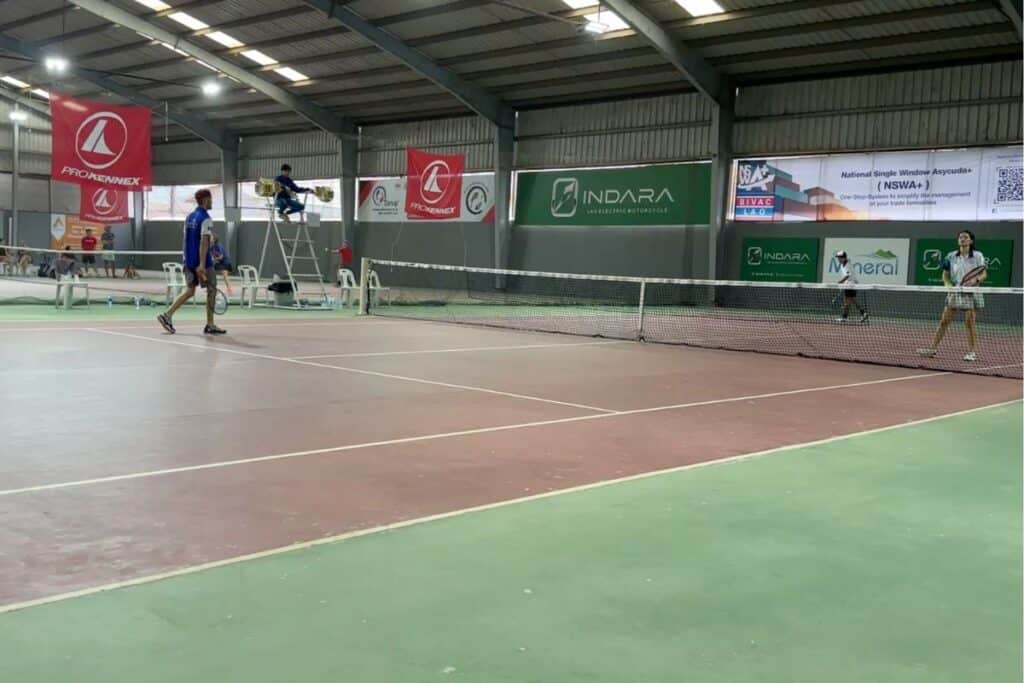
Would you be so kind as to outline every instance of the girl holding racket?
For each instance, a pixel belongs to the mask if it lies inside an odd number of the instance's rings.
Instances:
[[[974,249],[975,239],[974,234],[969,230],[962,230],[957,235],[958,249],[947,255],[942,264],[942,278],[946,287],[978,287],[987,277],[987,268],[984,256],[981,252]],[[982,293],[955,291],[948,293],[945,307],[931,347],[918,349],[920,356],[933,357],[957,311],[963,310],[968,339],[968,349],[962,360],[972,362],[976,360],[976,312],[984,307],[984,298]]]

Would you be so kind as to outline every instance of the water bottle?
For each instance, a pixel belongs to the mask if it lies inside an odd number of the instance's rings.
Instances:
[[[112,308],[113,304],[113,301],[112,296],[108,296],[107,301],[108,308]]]

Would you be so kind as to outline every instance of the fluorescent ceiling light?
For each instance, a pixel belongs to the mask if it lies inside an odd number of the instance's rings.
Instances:
[[[305,75],[290,67],[284,67],[282,68],[274,69],[275,72],[285,77],[294,82],[308,80],[308,76]]]
[[[629,25],[616,14],[609,10],[601,10],[591,14],[584,15],[584,19],[588,22],[584,29],[590,32],[601,33],[609,31],[615,31],[629,29]],[[597,31],[590,28],[590,24],[596,24],[604,26],[604,30]]]
[[[44,61],[45,68],[50,71],[61,73],[68,67],[68,60],[58,56],[52,56],[50,57],[46,57]]]
[[[142,5],[155,11],[160,11],[165,10],[170,8],[170,5],[165,3],[160,0],[136,0],[137,3]]]
[[[36,88],[31,90],[31,92],[41,97],[48,99],[50,98],[50,94],[46,91],[42,89]]]
[[[573,9],[580,9],[588,7],[596,6],[599,4],[598,0],[563,0],[564,3]]]
[[[12,121],[19,122],[25,122],[28,118],[28,114],[24,111],[15,109],[9,112],[9,117]]]
[[[209,25],[199,20],[184,12],[176,12],[167,16],[171,19],[193,30],[199,30],[209,28]]]
[[[714,0],[676,0],[677,4],[694,17],[723,13],[725,10]]]
[[[216,31],[207,34],[207,37],[224,46],[230,48],[235,48],[243,46],[243,43],[231,36],[220,31]]]
[[[221,84],[216,81],[207,81],[202,84],[201,88],[204,95],[211,96],[218,95],[222,90]]]
[[[28,88],[29,84],[14,77],[10,76],[4,76],[0,77],[0,81],[2,81],[19,88]]]
[[[267,66],[278,63],[276,60],[257,50],[245,50],[240,53],[241,55],[262,66]]]

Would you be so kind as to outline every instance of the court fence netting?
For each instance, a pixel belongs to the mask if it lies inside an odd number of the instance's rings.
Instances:
[[[360,310],[371,315],[615,339],[796,356],[1016,378],[1022,378],[1022,310],[1024,289],[993,287],[951,289],[931,286],[758,282],[626,277],[537,272],[364,259],[360,287]],[[974,307],[977,333],[976,358],[969,361],[965,307]],[[931,354],[934,333],[947,304],[956,312],[943,340]],[[856,292],[855,301],[868,312],[865,319],[852,305],[843,317],[844,292]]]

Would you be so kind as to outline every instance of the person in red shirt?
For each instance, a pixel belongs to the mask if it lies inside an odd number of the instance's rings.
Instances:
[[[81,250],[85,252],[95,252],[98,242],[97,238],[93,235],[92,230],[87,228],[85,236],[81,240]],[[94,274],[98,277],[98,272],[95,263],[95,254],[84,254],[82,259],[83,267],[83,276],[87,276],[91,267]]]
[[[338,249],[339,261],[339,269],[347,269],[351,270],[351,266],[353,258],[353,250],[349,240],[344,240],[342,244]],[[339,273],[339,280],[338,285],[341,285]]]

